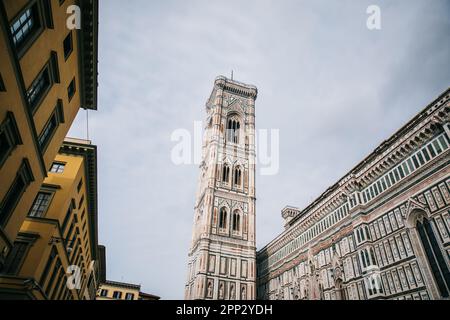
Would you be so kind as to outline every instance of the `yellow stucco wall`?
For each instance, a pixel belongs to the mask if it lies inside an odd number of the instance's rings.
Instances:
[[[35,127],[35,135],[38,137],[55,108],[58,99],[62,98],[65,122],[60,124],[43,155],[45,169],[49,169],[80,107],[80,90],[78,34],[77,30],[72,30],[73,44],[73,50],[66,62],[64,55],[63,42],[70,31],[66,26],[67,13],[66,8],[75,3],[75,0],[66,0],[61,6],[58,0],[51,0],[54,29],[46,28],[42,32],[20,59],[19,64],[26,90],[49,60],[51,51],[57,51],[60,83],[55,83],[31,116]],[[14,114],[23,144],[16,147],[0,169],[0,202],[3,200],[13,181],[23,158],[28,158],[35,180],[28,187],[5,225],[0,227],[0,255],[10,249],[10,245],[15,239],[18,231],[28,212],[44,178],[45,173],[40,166],[39,157],[39,152],[32,134],[33,129],[27,119],[26,108],[21,97],[16,73],[13,67],[13,60],[7,48],[7,40],[4,36],[4,32],[0,32],[0,47],[1,75],[5,84],[6,92],[0,92],[0,123],[4,120],[8,111]],[[4,5],[8,21],[10,24],[29,2],[28,0],[5,0]],[[69,103],[67,89],[74,76],[76,80],[76,93]]]
[[[43,217],[39,218],[27,217],[20,230],[20,234],[39,234],[38,238],[29,250],[21,266],[17,276],[25,278],[41,279],[43,273],[51,252],[52,246],[56,247],[58,253],[57,256],[60,260],[65,274],[71,264],[81,255],[79,266],[81,271],[81,290],[72,290],[73,299],[80,299],[86,296],[87,280],[91,273],[90,267],[92,260],[90,232],[91,225],[88,220],[89,213],[87,212],[88,198],[86,192],[85,162],[83,156],[66,155],[58,154],[54,160],[65,164],[64,173],[49,173],[41,189],[43,191],[54,192],[52,199]],[[74,216],[78,217],[74,230],[78,227],[79,233],[76,239],[80,241],[81,245],[78,252],[71,262],[70,258],[75,252],[75,243],[68,243],[72,250],[68,252],[64,246],[62,239],[72,240],[67,226],[64,230],[60,229],[70,206],[72,198],[77,206],[72,212],[69,222],[74,221]],[[54,282],[50,288],[48,280],[40,284],[45,292],[51,295],[58,284]],[[83,183],[81,188],[78,192],[78,185],[82,178]],[[67,278],[65,278],[62,285],[66,286]],[[59,240],[52,242],[52,237]],[[70,272],[65,275],[70,277]]]

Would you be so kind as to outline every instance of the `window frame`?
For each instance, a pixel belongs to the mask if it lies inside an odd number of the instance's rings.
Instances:
[[[54,192],[50,190],[45,189],[41,189],[38,193],[35,198],[29,211],[27,216],[33,218],[44,218],[46,215],[50,206],[54,196]],[[38,199],[41,195],[45,195],[47,197],[43,199]],[[40,201],[38,208],[35,208],[37,201]],[[42,206],[43,201],[45,201],[44,205]]]
[[[26,236],[19,236],[14,243],[9,255],[7,257],[4,268],[2,271],[7,274],[12,275],[17,275],[21,269],[26,258],[30,248],[34,241],[33,240],[32,236],[28,240]]]
[[[68,163],[62,162],[54,161],[49,171],[50,173],[59,174],[64,173],[65,168],[67,164]],[[57,169],[55,170],[53,169],[56,165]],[[62,171],[60,170],[62,167]]]
[[[80,180],[78,184],[77,185],[77,191],[79,194],[83,186],[83,178],[80,178]]]
[[[73,32],[71,29],[68,34],[66,36],[63,41],[63,49],[64,57],[65,61],[67,61],[71,55],[74,49],[73,42]],[[69,38],[70,40],[70,48],[68,52],[66,54],[66,42]]]
[[[241,121],[238,115],[234,114],[232,114],[227,118],[226,123],[226,141],[234,144],[239,145],[241,141],[240,140]]]
[[[222,171],[222,182],[226,184],[229,184],[229,177],[230,167],[229,165],[225,163],[223,166]]]
[[[241,165],[240,167],[239,165],[235,167],[233,171],[233,183],[234,187],[238,188],[242,188],[243,183],[242,182],[242,172]]]
[[[127,292],[125,295],[125,300],[134,300],[135,294],[133,293]],[[131,299],[128,298],[132,297],[131,298]]]
[[[71,102],[77,92],[76,77],[74,77],[69,84],[68,88],[67,86],[67,91],[68,101]],[[72,90],[74,91],[71,91]]]
[[[224,230],[228,229],[227,228],[228,210],[224,207],[223,207],[219,209],[219,221],[218,225],[219,229]],[[223,215],[223,219],[222,218]],[[223,214],[222,213],[223,211]]]
[[[64,117],[63,104],[61,99],[58,99],[56,106],[53,111],[40,133],[38,139],[39,146],[43,154],[47,149],[60,124],[64,123]],[[45,133],[48,132],[48,128],[53,121],[55,122],[54,127],[50,133]],[[47,136],[43,139],[44,132]]]
[[[240,223],[241,225],[241,221],[240,215],[241,217],[239,210],[235,210],[233,213],[232,218],[232,230],[234,234],[239,234],[241,230]]]
[[[23,57],[28,50],[35,42],[39,37],[45,29],[45,18],[43,13],[44,9],[42,6],[43,5],[41,0],[33,0],[26,4],[9,22],[8,28],[12,43],[12,44],[16,51],[19,59]],[[33,11],[35,21],[31,31],[24,37],[20,43],[18,43],[13,39],[15,39],[15,35],[11,29],[13,26],[29,9]]]
[[[35,114],[39,107],[47,96],[49,92],[55,83],[60,83],[59,69],[58,62],[58,57],[56,52],[52,51],[49,59],[44,66],[33,80],[26,90],[26,99],[29,107],[33,115]],[[37,85],[41,80],[43,76],[46,76],[48,82],[45,87],[45,88],[40,91],[36,98],[33,99],[33,101],[30,101],[31,92],[36,90]],[[34,90],[31,89],[34,88]]]
[[[15,120],[14,114],[10,111],[8,111],[5,118],[0,125],[0,140],[3,134],[6,142],[9,145],[4,154],[0,154],[0,169],[18,145],[22,145],[23,144],[17,124]]]
[[[18,170],[17,171],[16,176],[12,182],[7,192],[0,203],[0,227],[4,226],[8,223],[9,219],[19,203],[23,195],[26,191],[29,185],[35,180],[33,174],[30,164],[27,158],[24,158]],[[15,190],[16,186],[20,181],[23,185],[20,190]],[[8,212],[4,213],[5,207],[7,207],[7,211]]]

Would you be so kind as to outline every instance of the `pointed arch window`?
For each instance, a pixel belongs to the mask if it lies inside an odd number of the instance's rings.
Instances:
[[[220,210],[219,217],[219,228],[225,229],[227,225],[227,212],[225,208],[221,208]]]
[[[228,184],[229,178],[230,169],[229,167],[226,163],[223,167],[222,174],[222,180],[223,182],[227,182]]]
[[[230,142],[238,144],[239,143],[239,139],[240,123],[238,119],[232,118],[228,120],[227,125],[227,140]]]
[[[431,270],[436,281],[437,285],[442,297],[449,297],[450,281],[450,273],[444,257],[440,248],[436,237],[431,224],[429,220],[423,217],[423,221],[418,220],[416,223],[417,230],[428,260]]]
[[[241,186],[242,176],[241,168],[238,166],[237,166],[234,171],[234,184],[239,187]]]
[[[240,230],[240,215],[238,210],[236,210],[235,212],[234,210],[232,221],[232,230],[236,232],[239,232]]]

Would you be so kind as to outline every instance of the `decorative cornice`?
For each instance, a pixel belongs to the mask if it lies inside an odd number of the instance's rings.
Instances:
[[[141,286],[139,285],[115,281],[107,280],[103,283],[102,284],[104,285],[118,287],[129,289],[134,289],[140,291]]]
[[[97,110],[98,73],[98,0],[78,0],[78,4],[81,8],[82,22],[81,28],[78,32],[79,58],[80,76],[81,108],[88,109]]]
[[[238,81],[229,79],[223,76],[218,76],[215,80],[215,86],[227,92],[256,100],[258,92],[257,87],[253,85],[246,84]]]

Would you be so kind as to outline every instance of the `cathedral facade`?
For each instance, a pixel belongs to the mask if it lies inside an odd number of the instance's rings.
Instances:
[[[303,210],[288,206],[282,210],[286,230],[257,253],[257,298],[294,300],[307,299],[355,300],[372,299],[398,299],[417,300],[449,298],[450,288],[449,258],[450,248],[450,89],[448,89],[349,172]]]
[[[206,117],[199,179],[195,205],[191,247],[189,251],[188,272],[185,294],[185,299],[239,299],[244,300],[256,298],[255,192],[255,103],[258,88],[219,76],[215,81],[211,95],[206,104]]]

